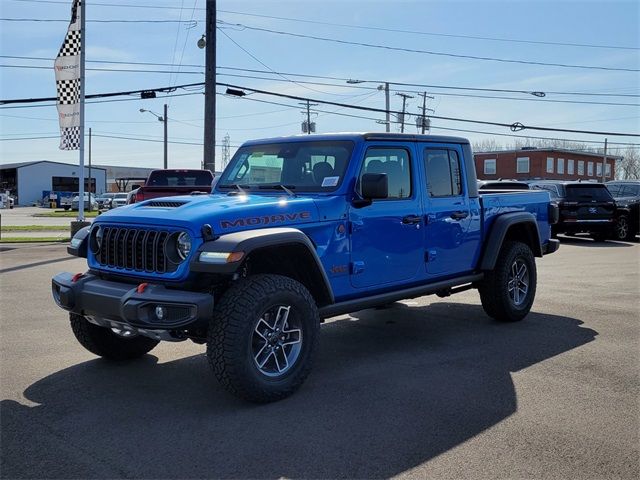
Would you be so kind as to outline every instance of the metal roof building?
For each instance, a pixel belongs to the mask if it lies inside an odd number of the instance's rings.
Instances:
[[[69,191],[74,192],[79,190],[79,165],[42,160],[37,161],[0,164],[0,192],[9,191],[16,199],[16,205],[26,206],[41,202],[43,197],[43,191]],[[97,194],[105,193],[107,184],[106,169],[102,167],[91,167],[92,190]],[[89,181],[89,168],[85,166],[85,189],[88,189]]]

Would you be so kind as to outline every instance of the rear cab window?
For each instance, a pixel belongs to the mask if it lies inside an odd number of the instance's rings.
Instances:
[[[155,187],[156,186],[205,186],[210,187],[213,177],[211,173],[207,171],[192,171],[186,170],[182,171],[168,170],[162,170],[160,171],[155,171],[151,173],[147,182],[147,186]]]
[[[614,199],[605,185],[574,184],[570,184],[566,186],[566,199],[573,201],[584,201],[588,200],[605,201],[611,201]]]

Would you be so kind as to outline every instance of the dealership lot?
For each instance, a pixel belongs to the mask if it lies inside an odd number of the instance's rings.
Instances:
[[[50,299],[50,277],[58,271],[84,271],[84,261],[67,256],[64,245],[0,246],[0,250],[1,474],[3,478],[193,478],[214,477],[257,478],[301,477],[328,478],[436,477],[441,478],[549,477],[560,478],[639,478],[639,419],[638,414],[640,349],[640,244],[616,242],[595,243],[588,239],[564,239],[559,252],[538,261],[538,294],[530,317],[518,324],[496,324],[484,314],[475,290],[443,299],[432,296],[403,302],[386,309],[367,310],[329,320],[322,328],[321,348],[314,372],[296,396],[266,407],[247,404],[225,393],[217,384],[202,353],[205,347],[189,343],[162,343],[143,359],[126,364],[110,364],[87,353],[73,338],[65,315]]]

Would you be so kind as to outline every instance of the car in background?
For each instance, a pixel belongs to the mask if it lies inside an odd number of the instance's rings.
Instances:
[[[615,228],[613,234],[613,238],[620,240],[633,240],[640,231],[640,180],[627,180],[623,181],[610,181],[605,184],[607,188],[616,201],[617,209],[617,215]]]
[[[526,183],[515,180],[505,180],[499,179],[497,180],[478,180],[478,188],[482,190],[529,190],[530,186]]]
[[[138,188],[131,197],[129,203],[135,203],[155,198],[183,195],[187,195],[195,192],[210,193],[212,188],[212,183],[214,179],[213,173],[209,170],[169,169],[164,170],[155,170],[151,172],[144,185]]]
[[[97,196],[96,200],[98,204],[98,208],[102,210],[103,209],[108,209],[112,208],[111,203],[115,194],[116,193],[108,192]]]
[[[84,193],[84,210],[98,210],[98,203],[94,194]],[[79,193],[75,193],[71,203],[71,210],[78,210],[79,208],[80,197]]]
[[[550,191],[551,202],[557,202],[559,209],[559,221],[551,227],[554,236],[560,233],[567,234],[587,233],[597,241],[604,241],[609,238],[614,230],[616,217],[616,203],[604,183],[571,181],[567,182],[549,181],[535,181],[528,184],[531,189],[540,189]]]
[[[127,205],[128,197],[128,193],[124,192],[120,192],[115,194],[113,199],[111,203],[111,208],[115,208],[120,207]]]

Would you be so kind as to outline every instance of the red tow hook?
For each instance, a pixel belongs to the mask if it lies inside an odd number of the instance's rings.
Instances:
[[[139,284],[136,290],[138,294],[142,294],[148,286],[150,284],[146,283],[143,283]]]
[[[76,283],[80,278],[84,276],[84,273],[76,273],[72,278],[72,283]]]

